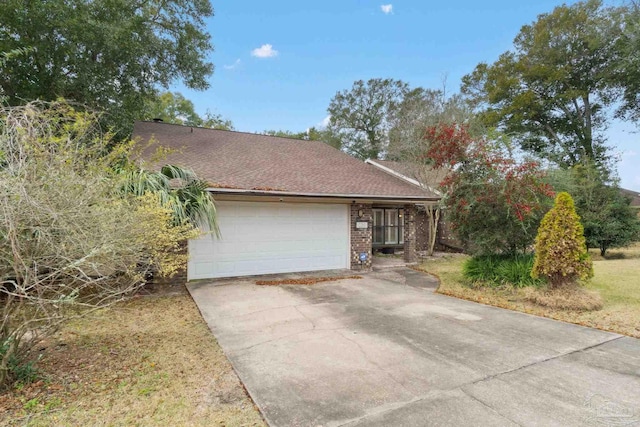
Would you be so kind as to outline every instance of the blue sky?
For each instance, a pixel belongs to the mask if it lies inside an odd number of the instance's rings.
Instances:
[[[321,2],[297,1],[212,0],[216,15],[207,21],[215,49],[210,58],[216,67],[209,90],[202,92],[190,91],[179,85],[171,88],[181,92],[194,102],[199,114],[210,110],[232,120],[237,130],[255,132],[271,129],[298,131],[321,124],[327,115],[326,110],[331,98],[339,91],[350,88],[355,80],[382,77],[400,79],[414,86],[440,89],[446,76],[448,92],[457,92],[462,76],[472,71],[480,61],[492,62],[503,52],[511,48],[513,39],[522,25],[535,21],[538,14],[548,12],[561,3],[557,1],[469,0],[428,1],[408,0],[326,0]],[[630,124],[614,123],[609,130],[610,143],[622,155],[619,170],[622,186],[640,190],[640,152],[638,128]]]

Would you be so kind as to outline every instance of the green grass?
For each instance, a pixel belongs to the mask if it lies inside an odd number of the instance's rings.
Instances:
[[[430,260],[423,263],[420,268],[439,277],[441,282],[437,292],[443,294],[487,304],[606,330],[640,338],[640,243],[628,248],[612,250],[606,258],[600,257],[595,250],[590,252],[594,262],[594,278],[585,285],[586,289],[599,293],[603,301],[603,309],[595,311],[564,310],[540,306],[527,300],[527,291],[506,285],[497,287],[488,287],[470,283],[463,275],[463,265],[469,257],[461,255],[451,256],[436,260]]]

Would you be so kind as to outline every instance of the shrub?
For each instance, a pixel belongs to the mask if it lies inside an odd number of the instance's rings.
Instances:
[[[114,170],[113,163],[127,149],[118,147],[108,152],[104,148],[113,145],[108,135],[98,131],[96,118],[86,113],[79,113],[64,104],[30,104],[0,110],[0,305],[3,315],[0,331],[0,389],[10,381],[30,378],[34,372],[28,360],[29,350],[43,337],[52,333],[67,320],[122,299],[143,285],[146,274],[152,271],[171,276],[187,260],[178,242],[197,236],[197,231],[187,222],[176,224],[170,207],[162,204],[158,193],[146,193],[141,196],[120,194],[123,177]]]
[[[427,130],[425,138],[432,139],[427,155],[432,158],[434,166],[438,168],[446,167],[452,170],[441,183],[439,189],[444,194],[443,203],[447,210],[447,218],[453,232],[464,244],[467,251],[473,254],[512,253],[524,253],[533,243],[540,220],[551,204],[552,188],[545,181],[545,172],[537,162],[520,158],[510,149],[509,145],[500,141],[474,140],[467,134],[466,128],[453,125]]]
[[[518,254],[516,255],[488,255],[472,257],[465,262],[463,266],[463,273],[466,278],[475,282],[481,282],[491,285],[502,285],[509,284],[517,287],[541,285],[542,281],[531,277],[531,272],[533,264],[533,254]]]
[[[579,217],[576,213],[573,200],[568,193],[562,192],[556,197],[554,206],[544,217],[538,230],[535,246],[535,259],[531,274],[533,278],[541,278],[548,282],[553,287],[565,286],[576,283],[579,278],[585,280],[593,276],[593,265],[588,253],[585,241],[584,230]]]

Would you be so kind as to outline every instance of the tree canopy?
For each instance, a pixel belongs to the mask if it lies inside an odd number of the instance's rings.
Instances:
[[[36,1],[5,0],[0,3],[0,52],[10,52],[19,49],[27,49],[23,55],[13,55],[0,63],[0,89],[10,104],[15,105],[32,100],[54,100],[62,98],[105,112],[104,119],[107,124],[114,127],[122,137],[127,136],[135,119],[140,118],[146,101],[155,95],[158,88],[165,87],[180,79],[188,88],[205,89],[209,86],[207,79],[213,71],[213,65],[205,58],[212,50],[210,35],[206,32],[204,20],[214,14],[209,0],[150,0],[142,2],[135,0],[55,0]]]
[[[389,141],[388,136],[392,123],[391,119],[393,112],[402,101],[409,89],[407,84],[399,80],[375,78],[367,81],[359,80],[354,83],[351,89],[338,92],[332,99],[328,108],[330,119],[328,129],[340,143],[340,147],[348,153],[362,159],[376,159],[384,157],[388,148]]]
[[[165,91],[147,101],[143,118],[144,120],[162,119],[164,122],[189,126],[195,126],[226,130],[235,130],[232,121],[224,118],[220,115],[207,112],[203,118],[195,111],[195,107],[192,101],[186,98],[180,92],[175,92]]]
[[[612,71],[620,61],[618,45],[623,31],[622,9],[603,7],[601,0],[590,0],[557,7],[550,13],[540,15],[534,23],[523,26],[514,41],[514,49],[503,53],[494,64],[480,63],[472,73],[463,78],[462,92],[470,97],[482,110],[482,117],[487,125],[501,127],[524,149],[551,160],[564,167],[571,166],[585,160],[606,163],[608,159],[606,143],[602,132],[606,127],[608,117],[607,108],[613,107],[620,94],[620,84],[612,80]]]

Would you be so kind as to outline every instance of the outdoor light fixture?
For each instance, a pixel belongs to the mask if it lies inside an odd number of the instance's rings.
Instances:
[[[363,218],[364,216],[364,211],[363,209],[359,209],[358,212],[358,216],[359,218]]]

